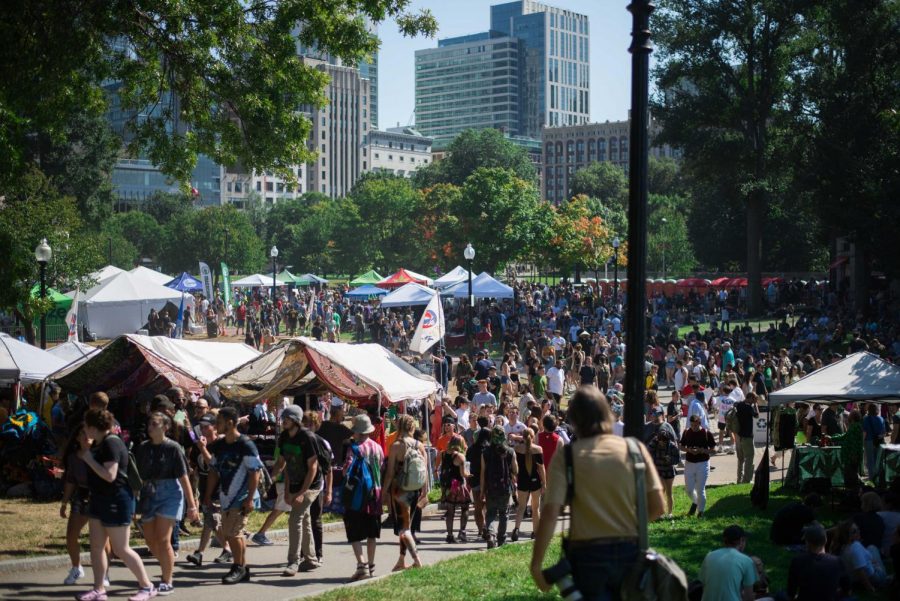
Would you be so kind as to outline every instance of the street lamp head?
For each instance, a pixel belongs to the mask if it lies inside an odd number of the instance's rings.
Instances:
[[[277,246],[273,245],[270,251],[270,257],[275,260],[278,256],[279,252],[277,248]]]
[[[464,250],[464,256],[466,260],[471,261],[475,258],[475,249],[469,242]]]
[[[34,252],[36,261],[41,264],[45,264],[49,262],[52,256],[52,250],[48,243],[46,238],[43,238],[38,246],[36,247]]]
[[[661,223],[666,224],[668,223],[667,218],[663,217],[662,219],[661,217]]]
[[[618,249],[620,245],[620,240],[617,236],[613,238],[612,243],[613,248]]]

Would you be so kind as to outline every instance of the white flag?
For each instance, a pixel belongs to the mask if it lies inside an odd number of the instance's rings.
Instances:
[[[438,292],[435,292],[434,296],[428,304],[424,312],[412,339],[409,346],[410,351],[422,354],[442,339],[445,333],[445,325],[440,296]]]
[[[203,294],[211,303],[214,298],[213,289],[212,274],[208,265],[203,262],[199,262],[199,266],[202,285],[203,283]]]
[[[66,316],[65,320],[68,327],[68,336],[67,340],[70,342],[78,342],[79,340],[77,323],[78,311],[78,299],[80,292],[80,288],[76,288],[75,294],[73,298],[71,307]]]

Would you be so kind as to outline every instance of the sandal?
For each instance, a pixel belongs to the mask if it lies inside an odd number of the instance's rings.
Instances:
[[[349,582],[353,582],[369,578],[370,576],[369,572],[366,568],[366,564],[362,563],[358,563],[357,568],[353,575],[352,575]]]
[[[375,565],[374,563],[370,563],[369,565],[368,563],[368,569],[369,577],[373,577],[374,575]]]
[[[408,568],[407,567],[404,560],[399,560],[392,569],[392,572],[398,572],[403,571]]]

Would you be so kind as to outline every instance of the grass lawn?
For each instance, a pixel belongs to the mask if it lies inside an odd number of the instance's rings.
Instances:
[[[780,318],[765,318],[757,320],[750,320],[749,323],[755,333],[767,332],[770,323],[775,323],[776,325],[780,322]],[[683,337],[693,330],[693,325],[686,325],[678,327],[678,334],[679,338]],[[710,327],[710,322],[698,324],[700,333],[706,333]],[[736,326],[744,327],[744,320],[733,320],[731,324],[732,329]]]
[[[507,545],[489,553],[489,557],[482,553],[464,555],[418,570],[409,570],[366,586],[337,590],[315,597],[319,601],[395,601],[399,599],[440,599],[444,601],[468,601],[473,598],[494,600],[527,599],[560,599],[557,593],[541,595],[532,582],[528,571],[532,542]],[[707,510],[702,519],[682,517],[653,523],[650,528],[650,541],[653,548],[675,559],[691,581],[697,577],[701,563],[707,552],[720,546],[721,534],[726,526],[737,523],[750,533],[746,553],[761,557],[767,569],[772,591],[785,589],[791,553],[768,542],[771,518],[779,508],[796,499],[794,495],[775,492],[777,485],[773,485],[768,510],[762,513],[749,504],[750,484],[712,487],[708,488]],[[690,504],[682,486],[675,490],[675,516],[684,516]],[[825,509],[819,512],[820,519],[828,526],[840,517]],[[558,538],[548,552],[546,565],[550,565],[560,553]]]

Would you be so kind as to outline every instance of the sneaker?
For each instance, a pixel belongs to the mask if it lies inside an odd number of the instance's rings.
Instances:
[[[84,577],[85,573],[83,568],[80,566],[72,567],[67,577],[65,578],[64,583],[66,585],[72,585],[76,583],[80,578]]]
[[[497,546],[495,541],[492,538],[487,541],[487,549],[493,549]]]
[[[313,560],[308,559],[304,559],[299,566],[300,571],[304,572],[314,570],[318,568],[319,564]]]
[[[103,584],[105,588],[110,586],[110,581],[107,574],[107,576],[104,576],[103,580]]]
[[[295,576],[299,568],[299,564],[296,562],[290,562],[285,568],[282,573],[282,577],[291,577]]]
[[[197,551],[188,555],[185,558],[187,562],[198,567],[202,566],[203,560],[203,556],[201,552]]]
[[[214,563],[218,564],[222,564],[231,563],[233,560],[233,556],[230,551],[224,550],[218,557],[214,559]]]
[[[511,541],[513,542],[517,542],[519,538],[519,530],[518,528],[514,528],[511,535]]]
[[[91,591],[83,592],[75,596],[76,601],[106,601],[108,597],[105,591],[89,590]]]
[[[692,503],[690,507],[687,515],[690,516],[694,515],[697,509],[697,505],[693,503]]]
[[[262,546],[269,546],[274,545],[274,541],[270,540],[265,533],[257,533],[252,536],[251,540],[256,544]]]
[[[454,537],[452,533],[448,533],[445,540],[446,540],[447,543],[454,543],[456,542]]]
[[[466,531],[462,530],[460,530],[458,534],[457,539],[460,543],[466,543],[468,542],[467,535]]]
[[[142,588],[133,596],[129,597],[129,601],[146,601],[157,596],[158,590],[152,586],[148,588]]]
[[[222,583],[230,585],[250,580],[250,571],[248,567],[244,566],[233,565],[228,574],[222,578]]]
[[[159,596],[166,596],[170,595],[174,593],[174,587],[172,584],[161,582],[157,589]]]

